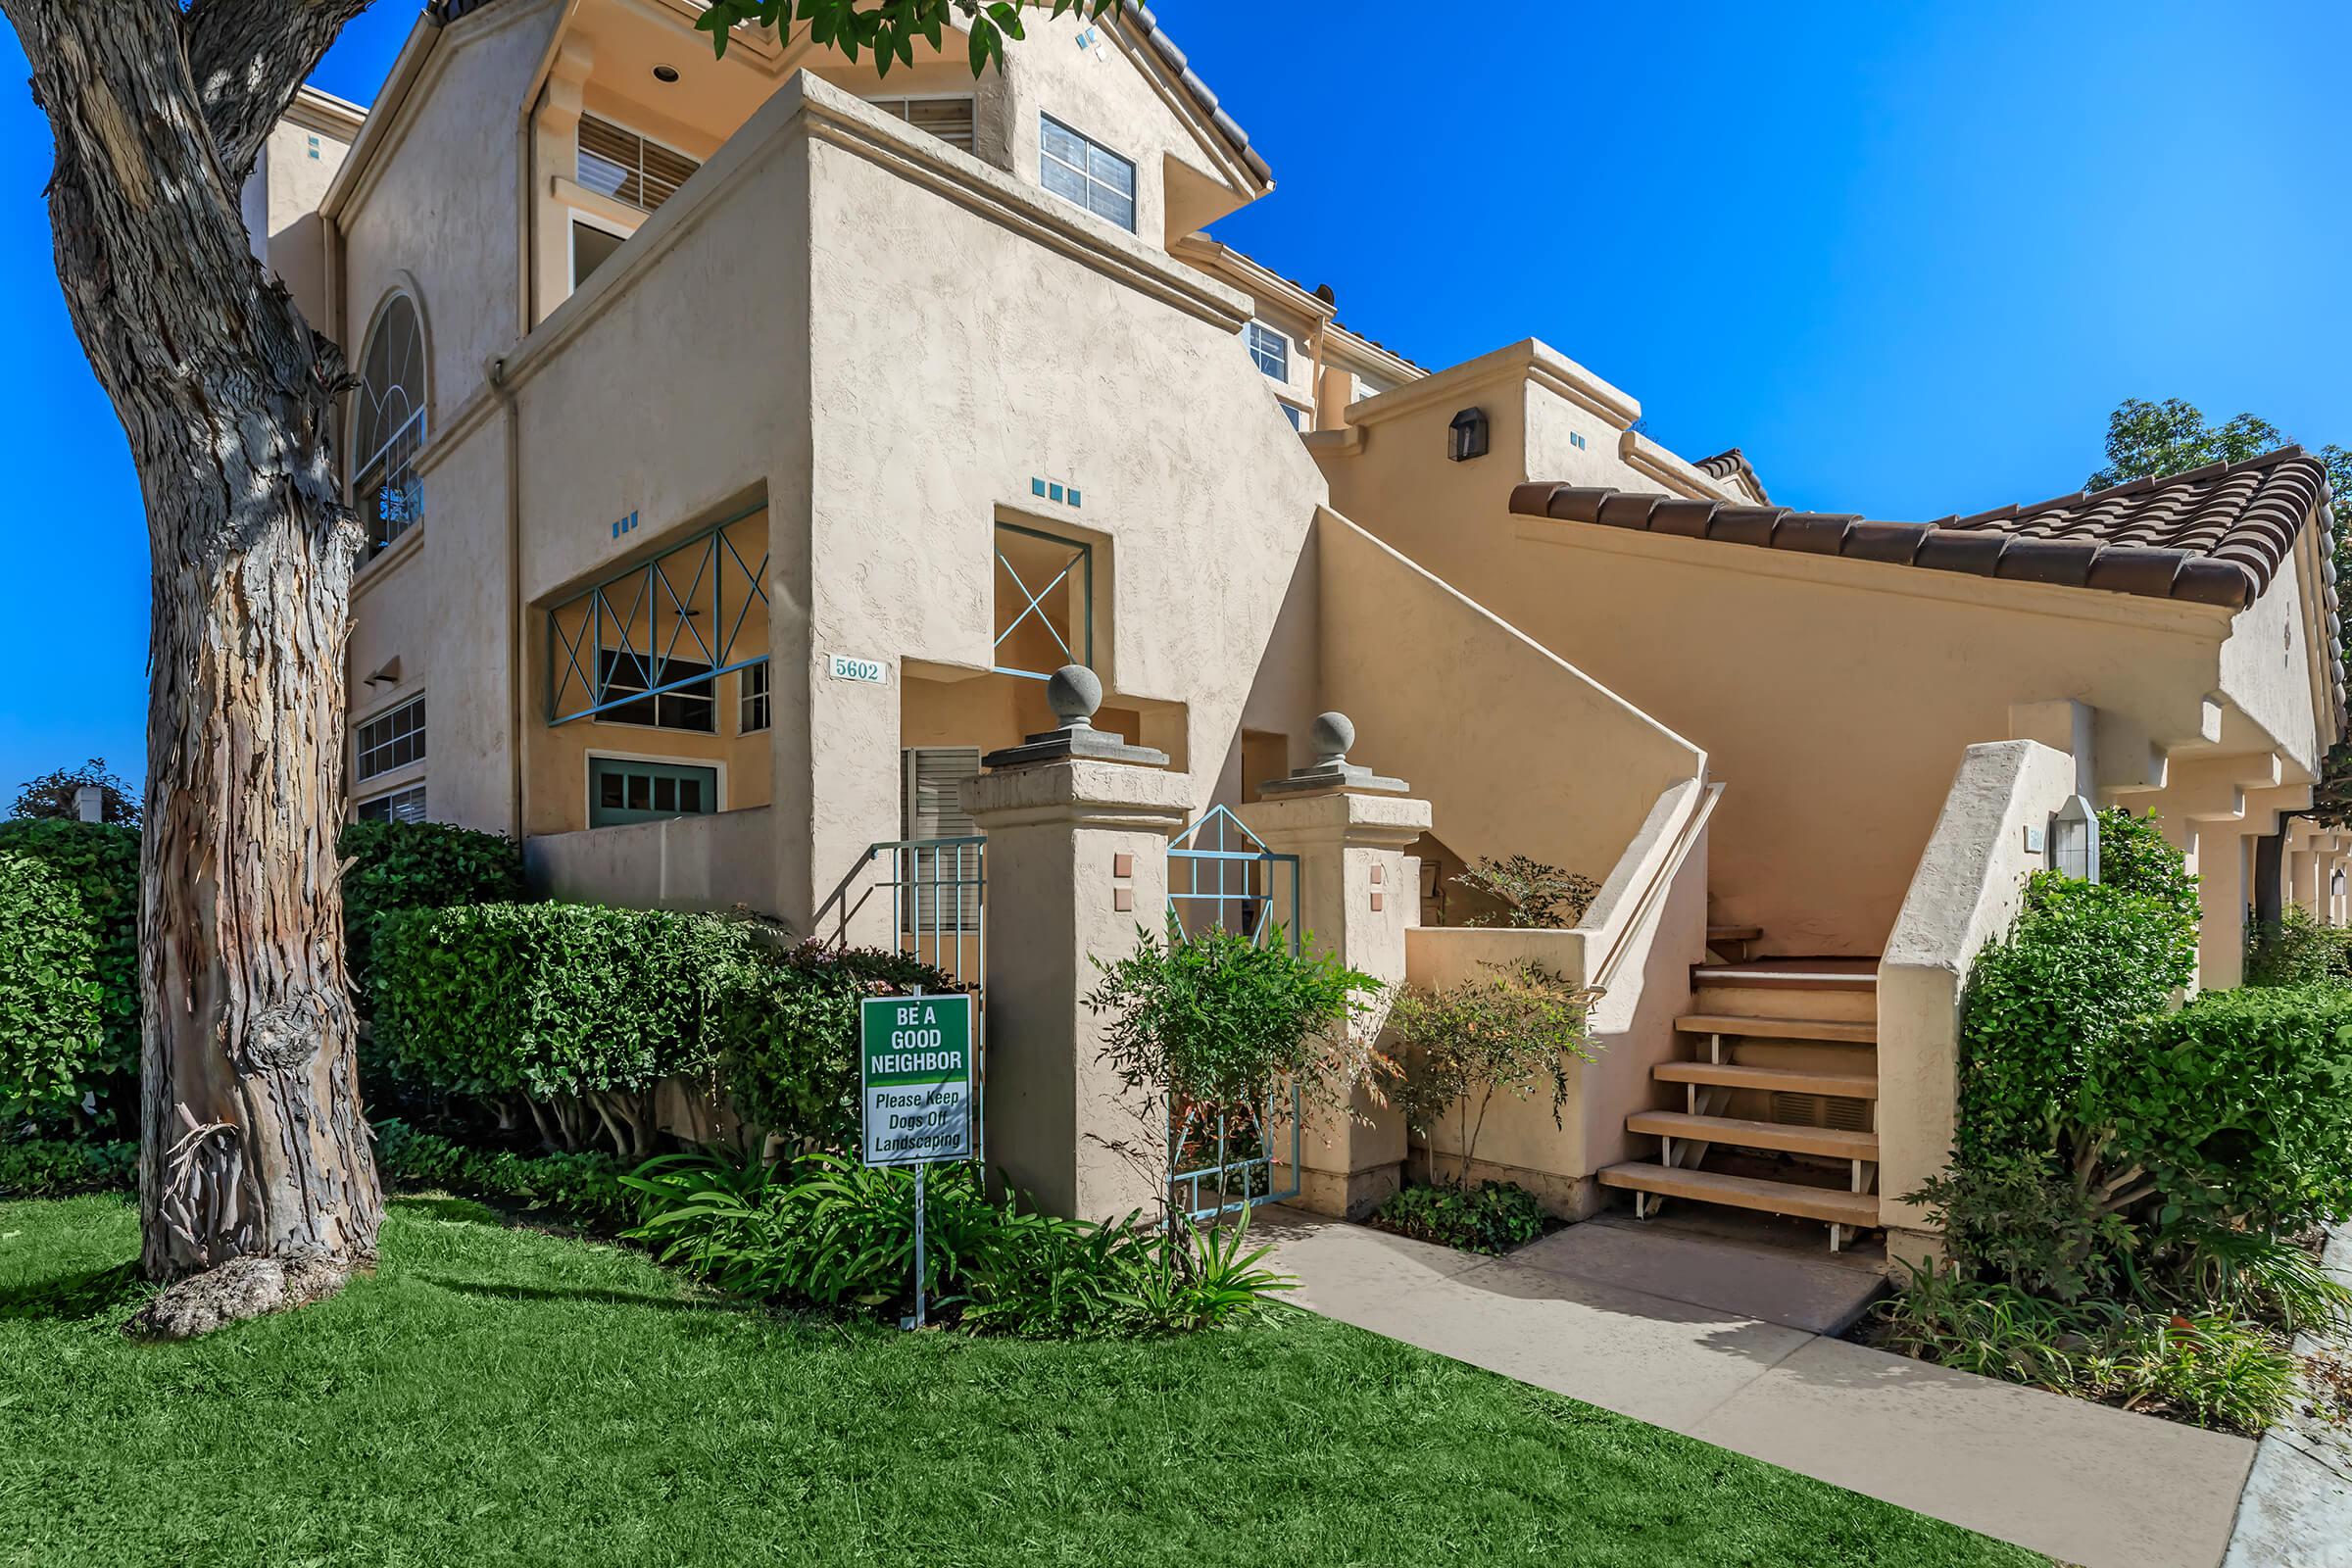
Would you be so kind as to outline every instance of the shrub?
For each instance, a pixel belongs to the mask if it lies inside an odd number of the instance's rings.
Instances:
[[[398,910],[523,902],[527,897],[519,845],[505,836],[436,823],[359,820],[345,825],[338,840],[345,917],[347,967],[354,987],[368,1000],[375,924],[383,916]]]
[[[0,1142],[0,1198],[18,1199],[62,1197],[80,1193],[128,1189],[135,1183],[138,1152],[136,1143],[35,1139],[10,1143]]]
[[[2327,924],[2299,906],[2283,906],[2278,920],[2255,923],[2249,926],[2245,958],[2245,985],[2260,987],[2289,987],[2345,983],[2352,958],[2352,933]]]
[[[137,942],[139,835],[134,828],[34,817],[0,823],[0,860],[30,862],[46,873],[46,892],[33,896],[23,872],[10,880],[17,893],[0,895],[10,907],[0,918],[0,975],[41,973],[72,953],[64,971],[74,996],[0,1004],[0,1114],[33,1114],[48,1125],[128,1127],[135,1116],[140,1042],[140,986]],[[60,1045],[54,1017],[43,1027],[32,1016],[60,1006],[79,1013],[87,985],[95,985],[96,1033],[86,1036],[77,1022],[70,1031],[80,1046]],[[17,1006],[31,1009],[10,1019]]]
[[[81,1109],[82,1084],[103,1043],[100,986],[95,978],[95,947],[77,896],[40,862],[21,855],[0,853],[0,1116],[45,1121],[65,1120]]]
[[[2130,1025],[2160,1010],[2195,974],[2196,927],[2175,901],[2125,885],[2088,883],[2042,871],[2030,880],[2022,912],[2007,939],[1984,948],[1972,969],[1964,1005],[1957,1124],[1960,1164],[1971,1165],[1989,1153],[2050,1152],[2075,1111],[2087,1068],[2117,1054]]]
[[[1499,916],[1490,913],[1474,917],[1468,924],[1480,926],[1501,923],[1512,927],[1552,929],[1570,927],[1581,919],[1598,891],[1598,884],[1589,877],[1516,854],[1501,859],[1484,857],[1452,879],[1457,885],[1497,901],[1505,906]]]
[[[2101,885],[2156,900],[2180,919],[2193,925],[2199,920],[2198,877],[2186,870],[2184,853],[2166,840],[2153,810],[2137,818],[2122,808],[2111,808],[2099,812]]]
[[[101,790],[101,822],[136,830],[141,824],[141,791],[109,770],[103,758],[94,758],[77,766],[56,770],[22,784],[11,809],[12,818],[78,820],[76,797],[81,786],[94,785]]]
[[[1568,1062],[1592,1059],[1588,1028],[1591,994],[1569,985],[1562,977],[1529,960],[1485,965],[1487,972],[1441,991],[1413,989],[1400,993],[1388,1023],[1402,1049],[1402,1070],[1392,1072],[1391,1097],[1412,1128],[1427,1138],[1450,1107],[1459,1113],[1461,1176],[1466,1184],[1487,1112],[1497,1091],[1522,1102],[1548,1086],[1555,1125],[1569,1094]]]
[[[859,1004],[862,998],[956,989],[951,976],[906,955],[878,949],[831,948],[812,940],[778,953],[768,944],[754,941],[731,955],[712,977],[713,1028],[719,1041],[717,1070],[737,1112],[760,1134],[771,1133],[799,1149],[848,1148],[856,1139],[859,1123],[858,1039]]]
[[[1111,1226],[1057,1219],[985,1197],[976,1165],[930,1166],[926,1180],[924,1291],[935,1306],[972,1332],[1065,1336],[1199,1330],[1242,1318],[1291,1283],[1261,1267],[1265,1250],[1246,1250],[1246,1222],[1205,1234],[1188,1226],[1158,1236],[1139,1226],[1135,1214]],[[651,1160],[625,1181],[643,1196],[644,1219],[633,1235],[652,1244],[662,1260],[693,1270],[726,1293],[753,1298],[888,1310],[911,1297],[914,1179],[906,1169],[866,1167],[838,1155],[817,1152],[773,1167],[699,1153]]]
[[[719,1054],[711,1023],[711,978],[743,955],[754,939],[745,924],[710,916],[568,904],[506,905],[397,911],[380,918],[375,933],[376,1003],[373,1029],[376,1045],[393,1071],[451,1093],[523,1102],[553,1146],[577,1151],[600,1121],[618,1153],[644,1155],[654,1148],[653,1088],[665,1077],[708,1077]]]
[[[1472,1190],[1449,1186],[1419,1186],[1403,1188],[1384,1201],[1368,1221],[1377,1228],[1468,1251],[1494,1254],[1509,1251],[1542,1238],[1551,1219],[1536,1195],[1513,1183],[1489,1183]]]
[[[430,1189],[561,1209],[610,1228],[632,1222],[638,1208],[638,1195],[623,1183],[623,1167],[611,1156],[598,1152],[561,1152],[532,1155],[471,1148],[414,1128],[397,1119],[384,1119],[373,1123],[378,1170],[387,1188]]]
[[[1984,1153],[1971,1165],[1953,1168],[1928,1182],[1916,1197],[1931,1205],[1952,1255],[1974,1269],[2027,1293],[2067,1302],[2111,1293],[2120,1282],[2138,1240],[2132,1226],[2082,1179],[2060,1166],[2053,1152],[1997,1151]]]
[[[1164,938],[1140,928],[1137,949],[1112,962],[1096,961],[1103,981],[1085,1001],[1093,1011],[1111,1015],[1104,1056],[1127,1085],[1200,1105],[1261,1105],[1279,1081],[1289,1080],[1319,1102],[1345,1106],[1364,1068],[1368,1049],[1357,1026],[1362,1012],[1382,990],[1381,983],[1322,953],[1292,954],[1281,926],[1272,927],[1262,945],[1229,929],[1211,928],[1188,938],[1171,915]]]
[[[2093,1300],[2072,1306],[2045,1300],[2010,1285],[1978,1281],[1958,1271],[1915,1271],[1880,1310],[1881,1336],[1887,1348],[1956,1369],[2176,1417],[2205,1427],[2256,1435],[2285,1412],[2293,1396],[2295,1362],[2285,1346],[2258,1326],[2220,1315],[2191,1316]]]
[[[2111,1143],[2112,1156],[2143,1171],[2161,1202],[2153,1222],[2166,1232],[2185,1224],[2209,1230],[2239,1227],[2279,1235],[2352,1217],[2352,995],[2333,987],[2205,992],[2177,1012],[2140,1019],[2116,1050],[2091,1062],[2081,1120]]]

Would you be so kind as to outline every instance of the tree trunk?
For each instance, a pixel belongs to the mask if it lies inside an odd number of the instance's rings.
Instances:
[[[238,189],[268,129],[337,28],[365,0],[201,0],[184,15],[171,0],[0,0],[34,66],[33,89],[55,131],[57,167],[48,192],[59,273],[78,335],[125,428],[149,514],[153,570],[149,763],[140,921],[143,1010],[141,1204],[146,1273],[167,1282],[244,1258],[299,1259],[306,1271],[362,1267],[373,1258],[382,1201],[358,1093],[355,1015],[345,976],[335,840],[340,823],[348,588],[361,533],[340,502],[329,442],[333,404],[346,383],[341,353],[314,333],[249,251]]]

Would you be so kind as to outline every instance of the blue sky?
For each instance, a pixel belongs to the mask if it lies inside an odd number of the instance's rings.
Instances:
[[[2352,205],[2342,198],[2352,160],[2338,63],[2352,56],[2352,7],[2341,4],[1528,5],[1282,4],[1280,0],[1164,0],[1159,16],[1276,169],[1278,191],[1215,231],[1288,275],[1336,288],[1343,319],[1432,368],[1537,335],[1642,400],[1654,437],[1690,457],[1741,445],[1781,503],[1922,518],[2072,490],[2098,465],[2106,413],[2125,396],[2184,396],[2218,416],[2252,408],[2306,441],[2352,443],[2352,386],[2341,367],[2352,332]],[[0,271],[17,372],[0,383],[0,458],[18,516],[0,641],[0,787],[97,753],[134,777],[141,760],[148,563],[139,498],[120,427],[80,356],[54,279],[43,202],[50,144],[13,36],[0,28]],[[341,41],[315,79],[347,98],[371,98],[416,13],[412,0],[384,0]]]

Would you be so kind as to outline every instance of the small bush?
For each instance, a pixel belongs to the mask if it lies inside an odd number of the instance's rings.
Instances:
[[[21,996],[13,1007],[28,1009],[10,1020],[11,1004],[0,1001],[0,1115],[30,1115],[46,1126],[128,1128],[135,1118],[140,1041],[140,975],[137,947],[139,834],[135,828],[49,818],[27,818],[0,823],[0,858],[29,863],[45,874],[45,892],[27,902],[25,872],[17,873],[0,921],[0,975],[58,972],[72,995],[46,1003]],[[87,1037],[72,1026],[79,1047],[59,1045],[54,1014],[46,1026],[33,1023],[31,1014],[62,1007],[78,1012],[95,986],[96,1033]],[[54,967],[70,950],[66,969]]]
[[[1530,960],[1485,965],[1488,972],[1438,992],[1414,988],[1399,994],[1388,1023],[1401,1050],[1401,1064],[1391,1070],[1390,1095],[1411,1128],[1427,1139],[1450,1108],[1458,1116],[1461,1178],[1466,1183],[1486,1115],[1496,1092],[1523,1101],[1548,1088],[1555,1124],[1570,1093],[1569,1062],[1592,1060],[1588,1025],[1592,995]]]
[[[2346,983],[2352,963],[2352,933],[2326,923],[2298,906],[2287,905],[2277,921],[2249,925],[2245,962],[2245,985],[2256,987],[2294,987]]]
[[[2185,1224],[2208,1230],[2240,1227],[2277,1235],[2352,1218],[2352,993],[2333,987],[2205,992],[2177,1012],[2144,1018],[2127,1031],[2118,1048],[2092,1062],[2083,1091],[2082,1123],[2109,1134],[2114,1157],[2143,1168],[2161,1203],[2153,1222],[2168,1233]]]
[[[436,823],[360,821],[347,824],[338,838],[349,976],[365,1006],[368,1004],[374,929],[380,917],[399,910],[524,902],[527,898],[520,846],[505,836]]]
[[[2156,901],[2178,919],[2194,926],[2199,920],[2198,877],[2186,870],[2184,853],[2165,838],[2154,811],[2137,817],[2122,808],[2111,808],[2099,812],[2100,854],[2100,884]]]
[[[2030,880],[2023,909],[2008,938],[1982,951],[1970,974],[1964,1009],[1957,1125],[1960,1163],[1970,1165],[1987,1154],[2050,1151],[2075,1110],[2087,1069],[2116,1055],[2131,1025],[2162,1008],[2194,975],[2197,928],[2174,902],[2125,885],[2092,884],[2042,871]]]
[[[387,1188],[429,1189],[559,1209],[612,1229],[635,1219],[639,1196],[623,1182],[624,1167],[611,1156],[598,1152],[561,1152],[534,1155],[470,1148],[411,1127],[396,1118],[374,1122],[378,1170]]]
[[[1156,1236],[1129,1218],[1113,1226],[1055,1219],[985,1197],[975,1165],[930,1166],[926,1179],[925,1292],[935,1310],[972,1332],[1037,1336],[1094,1336],[1199,1330],[1244,1318],[1293,1283],[1261,1267],[1265,1250],[1246,1249],[1246,1223],[1202,1233],[1187,1226]],[[837,1155],[818,1152],[773,1167],[702,1153],[650,1160],[625,1181],[643,1195],[644,1218],[633,1235],[651,1244],[662,1260],[690,1269],[729,1294],[752,1298],[890,1311],[911,1298],[913,1259],[913,1179],[910,1170],[865,1167]]]
[[[1411,1238],[1473,1252],[1500,1254],[1541,1239],[1551,1219],[1535,1195],[1514,1183],[1488,1183],[1470,1191],[1451,1186],[1407,1186],[1385,1200],[1369,1219],[1372,1226]]]
[[[1962,1371],[2122,1405],[2226,1431],[2257,1434],[2286,1411],[2293,1396],[2294,1360],[2286,1345],[2259,1325],[2217,1315],[2192,1316],[2095,1300],[2070,1305],[2044,1300],[2009,1285],[1977,1281],[1954,1271],[1915,1271],[1879,1310],[1882,1342],[1890,1348]]]
[[[1171,915],[1164,937],[1140,928],[1137,948],[1112,963],[1096,960],[1103,981],[1085,1003],[1094,1012],[1111,1015],[1104,1056],[1126,1084],[1196,1105],[1261,1105],[1279,1081],[1297,1082],[1311,1101],[1345,1106],[1369,1058],[1359,1016],[1383,988],[1378,981],[1320,953],[1292,954],[1282,927],[1273,927],[1262,944],[1221,927],[1187,936]]]
[[[1919,1197],[1931,1205],[1952,1254],[1977,1269],[2022,1291],[2067,1302],[2111,1293],[2121,1284],[2138,1241],[2128,1219],[2103,1204],[2102,1196],[2045,1152],[1988,1152],[1971,1166],[1951,1169],[1927,1183]]]
[[[123,1190],[135,1185],[138,1152],[136,1143],[39,1139],[0,1144],[0,1198],[21,1199],[61,1197],[89,1192]]]
[[[1501,859],[1484,857],[1452,879],[1459,886],[1498,902],[1505,907],[1498,913],[1480,914],[1467,923],[1476,926],[1502,924],[1512,927],[1553,929],[1573,927],[1584,915],[1598,891],[1598,884],[1590,877],[1516,855]]]

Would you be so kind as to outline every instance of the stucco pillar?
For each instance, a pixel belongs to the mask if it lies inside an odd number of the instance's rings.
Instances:
[[[1084,1004],[1100,978],[1097,960],[1115,961],[1165,921],[1167,843],[1190,816],[1190,778],[1148,763],[1159,754],[1122,745],[1081,721],[983,760],[988,772],[962,785],[961,801],[986,835],[987,935],[983,1116],[990,1170],[1053,1214],[1105,1221],[1138,1209],[1157,1214],[1166,1190],[1164,1106],[1155,1114],[1146,1095],[1126,1088],[1102,1058],[1108,1023]],[[1085,712],[1101,700],[1097,684]]]
[[[1430,803],[1404,797],[1398,781],[1315,783],[1312,767],[1266,786],[1266,798],[1242,808],[1240,814],[1272,853],[1298,855],[1301,942],[1394,988],[1405,981],[1405,930],[1417,914],[1418,880],[1404,852],[1432,825]],[[1298,1203],[1318,1213],[1361,1217],[1397,1190],[1406,1150],[1406,1131],[1400,1114],[1376,1102],[1366,1086],[1357,1086],[1349,1111],[1309,1102],[1302,1109]],[[1387,1005],[1364,1025],[1377,1031]],[[1303,789],[1284,787],[1299,780],[1310,780]]]

